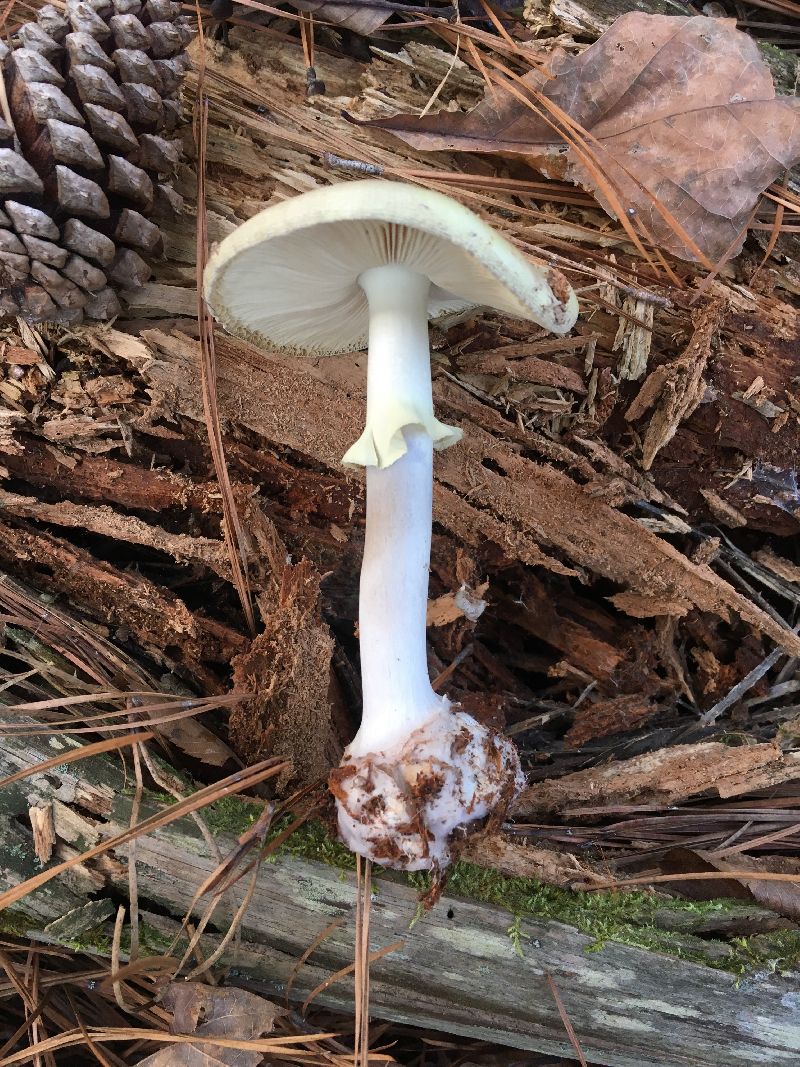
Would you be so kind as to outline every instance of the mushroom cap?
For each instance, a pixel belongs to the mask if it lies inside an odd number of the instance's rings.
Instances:
[[[533,263],[471,211],[447,196],[409,184],[377,180],[359,180],[319,189],[269,207],[240,226],[217,246],[205,267],[204,292],[212,312],[230,331],[258,345],[311,355],[335,354],[365,348],[368,337],[368,302],[357,280],[369,268],[398,263],[430,279],[429,317],[474,306],[487,306],[536,323],[559,335],[568,332],[577,318],[578,301],[562,273]]]

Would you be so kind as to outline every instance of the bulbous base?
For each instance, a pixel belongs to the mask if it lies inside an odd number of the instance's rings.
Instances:
[[[495,731],[482,725],[467,713],[448,710],[438,713],[398,744],[386,750],[355,757],[346,750],[341,765],[332,771],[328,782],[337,802],[340,837],[353,851],[385,867],[407,870],[443,869],[452,861],[454,848],[467,827],[474,829],[496,811],[502,812],[525,784],[515,746]]]

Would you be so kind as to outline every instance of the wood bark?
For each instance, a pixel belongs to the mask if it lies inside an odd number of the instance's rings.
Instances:
[[[565,924],[526,918],[520,925],[522,956],[516,954],[508,930],[514,918],[501,909],[446,895],[431,912],[409,927],[417,911],[417,894],[402,882],[380,878],[372,902],[371,948],[403,943],[372,967],[372,1016],[558,1055],[570,1055],[570,1047],[546,981],[553,977],[589,1062],[617,1067],[751,1067],[756,1064],[792,1065],[800,1058],[799,996],[795,982],[763,974],[739,983],[729,974],[612,942],[593,952],[591,939]],[[291,978],[291,998],[299,1000],[354,957],[355,875],[315,861],[284,855],[263,866],[242,929],[242,944],[226,956],[237,984],[273,995],[284,995]],[[131,805],[119,759],[94,757],[26,777],[0,791],[0,810],[4,847],[0,861],[0,889],[5,889],[128,827]],[[115,894],[127,892],[127,849],[120,849],[54,880],[24,899],[13,925],[36,939],[60,943],[92,941],[116,912]],[[217,865],[193,822],[185,819],[136,842],[136,862],[141,918],[167,938],[173,937],[195,891]],[[59,745],[67,752],[81,743],[70,738],[16,738],[0,737],[0,775],[4,776],[52,757]],[[50,861],[40,864],[28,816],[31,808],[51,808],[55,848]],[[203,946],[209,951],[225,930],[244,890],[242,883],[223,898]],[[352,984],[338,980],[316,998],[319,1003],[347,1011],[352,1007]],[[332,923],[338,924],[298,970],[299,956]],[[223,834],[216,841],[223,854],[235,843]],[[142,817],[157,809],[144,802]]]

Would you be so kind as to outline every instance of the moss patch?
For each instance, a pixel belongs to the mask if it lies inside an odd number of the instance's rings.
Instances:
[[[800,931],[790,930],[726,940],[677,933],[664,928],[664,914],[714,916],[742,906],[740,901],[725,898],[702,902],[677,900],[644,892],[576,892],[543,884],[535,879],[506,876],[495,870],[458,862],[450,873],[446,893],[506,909],[511,915],[509,930],[510,950],[524,954],[525,946],[524,918],[557,921],[573,926],[593,939],[590,951],[599,949],[609,941],[664,954],[729,972],[739,976],[756,971],[785,971],[800,968]],[[276,852],[316,860],[346,871],[355,869],[355,858],[349,850],[331,838],[322,822],[312,819],[293,833]],[[427,874],[408,874],[403,879],[420,893],[430,888]],[[274,836],[287,825],[288,820],[275,828]]]
[[[774,80],[776,93],[792,95],[797,91],[798,76],[800,72],[800,58],[793,54],[764,41],[757,41],[761,56],[769,68]]]
[[[576,892],[547,885],[530,878],[508,877],[495,870],[460,862],[453,867],[447,885],[447,893],[502,908],[509,912],[509,950],[524,954],[527,937],[524,927],[525,919],[557,921],[574,927],[593,939],[589,951],[598,950],[609,941],[664,954],[742,976],[755,971],[785,971],[800,968],[800,931],[791,930],[731,939],[698,937],[681,929],[693,924],[679,921],[681,917],[720,915],[741,906],[741,901],[720,899],[703,902],[684,901],[644,892]],[[347,873],[355,869],[355,855],[333,838],[322,820],[308,820],[276,849],[275,855],[287,855],[319,861]],[[203,808],[202,815],[213,834],[238,836],[252,827],[264,808],[262,803],[231,795]],[[420,893],[430,887],[426,874],[401,875],[376,868],[374,874],[402,880]],[[288,815],[276,821],[267,840],[274,840],[290,823],[293,817]],[[147,799],[173,804],[175,798],[150,794]],[[664,913],[676,915],[675,929],[670,929]]]
[[[30,932],[39,929],[42,924],[41,920],[32,917],[21,910],[11,908],[0,911],[0,934],[14,937],[27,938]]]

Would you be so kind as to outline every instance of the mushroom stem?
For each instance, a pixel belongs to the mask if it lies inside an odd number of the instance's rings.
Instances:
[[[434,694],[429,678],[426,649],[426,622],[432,516],[432,442],[425,430],[411,426],[404,431],[407,452],[389,468],[366,467],[367,504],[365,544],[361,574],[359,620],[363,699],[362,727],[348,749],[353,756],[385,750],[448,706],[447,700]]]
[[[366,466],[367,504],[365,543],[361,575],[359,620],[363,697],[362,725],[349,750],[354,755],[384,750],[448,706],[431,688],[427,666],[426,623],[432,517],[432,439],[428,428],[436,421],[433,414],[427,313],[430,284],[428,278],[397,265],[369,269],[358,279],[370,302],[366,432],[360,443],[369,435],[377,455]]]
[[[367,296],[369,307],[369,336],[366,423],[364,433],[342,458],[345,464],[388,468],[406,452],[404,430],[412,425],[422,427],[437,447],[443,448],[460,440],[461,430],[441,424],[434,416],[432,400],[428,324],[429,278],[397,263],[365,270],[357,280]]]

